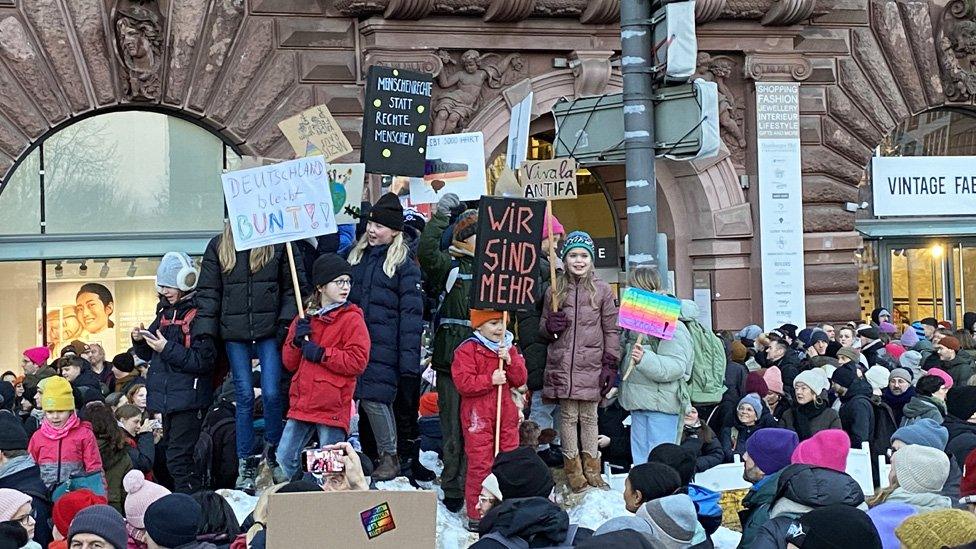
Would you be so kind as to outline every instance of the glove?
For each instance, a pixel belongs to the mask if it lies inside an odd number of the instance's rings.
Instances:
[[[546,320],[546,329],[550,334],[555,335],[561,334],[563,332],[570,326],[570,322],[566,315],[563,311],[557,311],[549,315]]]
[[[314,363],[322,363],[326,356],[325,349],[313,342],[309,341],[305,341],[302,345],[302,355],[307,360]]]
[[[299,318],[295,326],[293,341],[293,344],[297,347],[302,347],[308,336],[311,336],[311,329],[310,320],[307,318]]]
[[[599,384],[601,397],[606,397],[606,396],[614,386],[617,378],[617,370],[604,365],[601,370],[599,377]]]
[[[447,193],[439,199],[436,205],[436,213],[443,216],[449,217],[454,209],[458,207],[461,203],[458,195],[451,193]]]

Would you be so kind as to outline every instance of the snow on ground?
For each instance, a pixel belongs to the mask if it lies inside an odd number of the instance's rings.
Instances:
[[[221,489],[216,492],[226,500],[232,508],[239,523],[243,522],[245,518],[249,515],[256,505],[258,500],[258,496],[251,496],[242,491],[226,489]]]

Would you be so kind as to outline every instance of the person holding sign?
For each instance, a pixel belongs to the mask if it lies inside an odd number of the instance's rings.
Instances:
[[[603,488],[607,486],[600,473],[601,466],[598,451],[598,404],[613,386],[618,363],[619,343],[615,297],[609,285],[594,273],[594,242],[586,232],[574,231],[567,236],[562,252],[564,271],[545,295],[541,334],[550,339],[544,382],[543,398],[558,399],[560,407],[560,430],[565,468],[571,488],[578,493],[587,485]],[[557,312],[552,311],[553,299],[561,306]]]
[[[236,488],[253,492],[262,452],[255,448],[253,414],[255,396],[252,381],[252,359],[259,359],[261,375],[261,393],[265,423],[265,442],[264,455],[273,471],[278,468],[275,459],[276,448],[283,430],[283,410],[281,349],[289,324],[298,313],[294,289],[284,244],[267,245],[237,252],[230,224],[225,222],[223,233],[210,241],[203,257],[198,293],[200,330],[223,338],[235,387],[237,452],[239,460],[239,475]],[[300,287],[305,284],[305,273],[300,256],[295,261]]]
[[[510,390],[525,384],[527,377],[525,361],[513,343],[514,335],[505,328],[502,312],[471,309],[470,316],[473,335],[456,349],[452,366],[452,377],[461,397],[461,422],[467,465],[465,488],[465,501],[470,527],[480,519],[477,505],[482,483],[491,471],[495,455],[493,451],[495,430],[497,386],[502,386],[503,395],[501,413],[500,452],[513,450],[519,445],[519,411],[510,395]],[[499,358],[503,362],[503,369],[499,369]]]
[[[622,354],[629,373],[621,379],[619,400],[622,406],[631,413],[632,424],[630,434],[633,465],[646,464],[650,450],[662,443],[677,443],[682,416],[689,410],[691,402],[687,384],[694,361],[694,350],[691,335],[684,323],[679,321],[675,325],[672,339],[666,340],[624,329],[621,334]],[[630,272],[629,283],[631,287],[656,293],[665,293],[658,270],[652,266],[638,266]],[[695,317],[687,307],[695,303],[682,300],[682,316]],[[629,364],[634,364],[631,372]]]
[[[410,381],[402,385],[415,388],[414,402],[419,398],[420,358],[423,298],[420,286],[420,269],[412,259],[404,234],[403,208],[395,194],[389,193],[382,196],[369,211],[366,231],[349,254],[353,286],[348,299],[363,310],[372,343],[368,365],[357,383],[355,397],[359,402],[361,413],[367,417],[375,439],[379,462],[371,477],[375,480],[391,480],[400,474],[400,465],[397,453],[397,434],[392,405],[402,378]]]

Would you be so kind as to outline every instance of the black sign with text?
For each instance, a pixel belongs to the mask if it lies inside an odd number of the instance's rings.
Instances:
[[[372,65],[367,72],[366,97],[363,119],[361,159],[369,173],[399,176],[420,177],[425,176],[426,141],[430,130],[430,110],[432,79],[430,74]]]
[[[471,307],[477,309],[489,309],[507,311],[522,311],[534,308],[542,298],[538,281],[541,238],[546,207],[545,201],[484,196],[480,199],[475,258],[472,283]]]

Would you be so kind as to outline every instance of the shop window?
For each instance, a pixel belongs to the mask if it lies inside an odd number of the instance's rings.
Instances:
[[[40,159],[39,149],[34,149],[21,163],[9,179],[0,193],[0,235],[12,235],[39,234],[41,229],[40,188],[39,181]]]
[[[0,346],[0,372],[10,370],[20,373],[21,356],[24,350],[41,344],[40,329],[42,325],[40,308],[41,298],[40,286],[41,280],[41,261],[27,261],[23,262],[0,262],[0,293],[4,296],[0,304],[0,331],[3,335],[4,345]]]
[[[905,120],[883,139],[879,149],[880,156],[961,156],[976,155],[976,118],[969,112],[952,109],[935,109]]]

